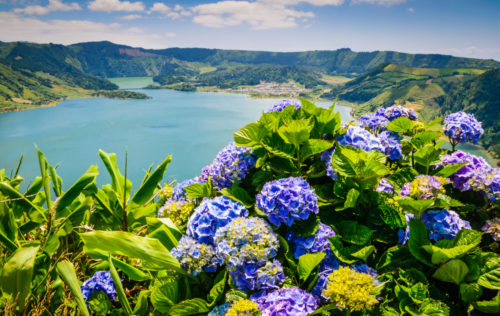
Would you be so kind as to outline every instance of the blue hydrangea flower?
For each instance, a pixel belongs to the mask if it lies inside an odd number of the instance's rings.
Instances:
[[[325,296],[323,296],[323,291],[327,288],[329,276],[333,271],[337,269],[344,264],[334,255],[332,251],[330,251],[320,264],[319,268],[318,279],[314,287],[311,292],[315,296],[321,301],[326,302],[330,300]]]
[[[383,152],[387,155],[388,155],[391,160],[395,160],[399,159],[402,155],[402,146],[398,139],[398,135],[393,133],[389,131],[384,131],[378,135],[378,137],[384,149]]]
[[[312,314],[318,307],[318,300],[311,294],[303,290],[296,287],[289,288],[285,288],[276,290],[268,293],[256,299],[255,300],[261,312],[261,316],[272,316],[276,315],[285,316],[302,316]]]
[[[246,218],[239,217],[235,219],[225,226],[218,229],[215,234],[216,251],[220,264],[226,263],[230,269],[251,264],[259,266],[263,265],[270,259],[276,256],[279,245],[277,238],[270,226],[264,219],[256,217]]]
[[[286,238],[289,243],[290,241],[293,251],[294,256],[297,260],[301,256],[310,253],[322,252],[327,254],[332,252],[329,241],[327,238],[335,236],[334,230],[329,226],[321,223],[318,228],[315,234],[311,236],[305,237],[297,236],[291,231],[287,234]]]
[[[248,216],[248,210],[240,203],[225,196],[219,196],[212,199],[205,199],[195,210],[188,222],[187,227],[187,235],[200,242],[213,245],[213,238],[217,229],[226,225],[233,219],[239,217],[244,217]]]
[[[264,185],[262,190],[257,196],[257,207],[269,216],[268,218],[271,223],[279,227],[282,222],[289,227],[296,221],[306,220],[309,216],[311,212],[317,214],[319,210],[317,203],[318,199],[316,195],[305,180],[299,177],[290,177],[269,182]]]
[[[229,306],[231,305],[227,302],[223,304],[215,307],[209,312],[207,316],[225,316],[226,314],[229,310],[231,306]]]
[[[252,154],[252,149],[249,147],[236,146],[234,142],[231,142],[218,153],[212,163],[202,169],[201,179],[206,181],[210,176],[215,186],[218,189],[228,188],[232,186],[233,181],[241,182],[250,171],[255,167],[256,159],[255,155]]]
[[[177,246],[171,250],[171,254],[179,261],[183,269],[187,271],[190,274],[196,276],[202,271],[209,272],[216,272],[218,262],[215,251],[213,246],[198,242],[194,239],[188,236],[183,236],[179,241]]]
[[[416,216],[414,214],[410,213],[405,213],[406,225],[407,225],[405,229],[406,230],[400,229],[399,228],[398,235],[398,243],[405,244],[407,243],[409,239],[410,233],[409,223],[410,219],[416,218]]]
[[[357,272],[367,274],[373,277],[373,278],[377,278],[379,276],[378,272],[374,269],[363,263],[355,263],[350,266],[350,267]]]
[[[105,293],[112,302],[116,299],[116,290],[112,279],[109,271],[96,271],[92,277],[84,281],[81,287],[81,291],[83,295],[85,301],[88,301],[94,292],[101,291]]]
[[[476,120],[473,114],[468,114],[464,112],[460,111],[446,116],[445,118],[444,133],[454,142],[459,143],[470,142],[477,143],[480,137],[484,132],[482,128],[481,123]]]
[[[204,183],[207,181],[199,177],[195,177],[197,178],[188,179],[183,181],[175,186],[173,192],[171,199],[175,201],[179,201],[182,199],[187,199],[186,194],[185,187],[186,187],[195,183]]]
[[[383,112],[381,116],[379,111],[374,113],[367,113],[362,116],[359,118],[360,124],[361,127],[370,129],[376,131],[381,131],[385,130],[389,122],[389,120],[385,117]]]
[[[461,219],[457,213],[451,210],[443,210],[437,211],[426,211],[422,216],[422,220],[430,231],[429,236],[430,240],[438,241],[444,239],[449,240],[453,239],[460,230],[465,229],[471,229],[471,226],[469,222]]]
[[[333,166],[332,165],[332,161],[331,161],[334,150],[334,148],[331,148],[331,149],[324,151],[321,156],[321,160],[326,164],[327,170],[326,175],[330,177],[334,180],[338,177],[338,175],[334,170]]]
[[[236,267],[235,269],[230,270],[231,279],[238,289],[246,291],[277,289],[284,282],[285,278],[281,264],[277,259],[272,261],[268,261],[265,265],[260,267],[252,264],[247,264],[243,266]]]
[[[285,99],[275,104],[266,111],[266,113],[275,112],[279,111],[280,112],[285,108],[289,106],[295,106],[295,110],[299,109],[301,107],[301,103],[299,101],[293,100],[289,100]]]
[[[385,178],[381,178],[381,179],[375,190],[378,192],[383,193],[388,193],[393,194],[394,192],[394,185]]]
[[[364,150],[365,151],[378,150],[381,152],[385,152],[384,148],[380,140],[375,136],[366,130],[360,127],[354,126],[349,126],[344,134],[338,137],[338,143],[341,145],[347,145]]]
[[[417,120],[418,116],[414,110],[410,108],[406,108],[400,105],[395,105],[385,109],[384,114],[385,117],[390,121],[392,121],[402,116],[407,117],[412,120]]]

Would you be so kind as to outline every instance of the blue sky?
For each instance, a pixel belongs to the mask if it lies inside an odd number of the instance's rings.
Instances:
[[[87,41],[109,40],[118,43],[149,48],[184,47],[196,47],[282,51],[296,51],[330,49],[348,47],[356,51],[390,50],[414,53],[437,53],[471,57],[500,59],[500,0],[244,0],[225,1],[211,0],[145,0],[141,1],[99,0],[76,1],[72,0],[0,0],[0,41],[24,41],[61,43],[66,44]]]

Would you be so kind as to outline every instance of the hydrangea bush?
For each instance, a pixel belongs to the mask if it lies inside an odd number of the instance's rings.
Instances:
[[[0,170],[0,308],[7,314],[24,314],[32,310],[39,314],[192,315],[465,315],[499,314],[500,310],[500,219],[500,170],[489,165],[484,159],[455,149],[457,144],[466,141],[475,142],[482,133],[479,123],[469,114],[462,113],[449,115],[444,124],[419,122],[415,110],[396,105],[364,115],[359,121],[341,122],[340,115],[331,109],[321,108],[306,100],[296,101],[284,100],[263,113],[260,119],[234,132],[234,141],[220,151],[212,162],[198,176],[175,185],[160,183],[170,161],[170,156],[148,174],[137,188],[119,170],[114,154],[99,152],[111,180],[110,184],[97,186],[98,169],[94,165],[65,192],[54,167],[39,153],[41,175],[22,193],[20,184],[23,180],[17,173]],[[451,142],[450,150],[443,145],[446,140]]]

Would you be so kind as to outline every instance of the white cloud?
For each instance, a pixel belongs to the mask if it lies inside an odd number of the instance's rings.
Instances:
[[[164,35],[167,37],[174,37],[178,34],[171,32],[169,32]]]
[[[94,0],[88,4],[88,9],[95,11],[104,11],[106,12],[119,11],[133,12],[138,11],[144,11],[145,9],[144,3],[139,1],[137,2],[126,1],[114,0]]]
[[[365,3],[377,5],[391,6],[394,5],[404,3],[407,1],[405,0],[351,0],[351,3],[354,4]]]
[[[142,18],[142,16],[138,14],[131,14],[129,15],[124,16],[118,18],[120,19],[123,20],[134,20]]]
[[[34,5],[30,5],[24,8],[17,8],[13,10],[17,13],[23,13],[31,15],[44,15],[56,11],[65,11],[82,10],[79,4],[75,2],[66,4],[59,0],[49,0],[48,6]]]
[[[410,7],[409,9],[408,7],[408,11],[412,13],[415,12],[414,8]]]
[[[42,43],[46,43],[50,42],[64,44],[69,44],[81,42],[109,40],[118,43],[134,46],[150,48],[164,48],[169,46],[168,41],[163,40],[165,36],[148,32],[138,28],[130,28],[118,23],[103,23],[84,20],[43,20],[33,17],[24,17],[12,12],[0,12],[0,29],[7,30],[10,32],[0,32],[0,40],[8,42],[11,41],[28,41]]]
[[[174,19],[174,20],[180,18],[181,16],[182,11],[180,12],[175,12],[179,10],[179,6],[181,10],[183,10],[182,6],[176,5],[173,9],[161,2],[155,2],[148,12],[149,14],[152,13],[158,13],[167,17]]]

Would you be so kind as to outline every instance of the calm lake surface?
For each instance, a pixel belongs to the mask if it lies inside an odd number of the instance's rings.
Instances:
[[[238,94],[202,92],[182,92],[170,90],[151,90],[137,89],[152,83],[151,78],[119,78],[111,80],[123,88],[145,93],[153,99],[145,100],[120,100],[96,98],[66,100],[54,107],[41,108],[18,112],[0,114],[0,169],[5,168],[7,175],[16,168],[20,155],[25,154],[20,173],[29,185],[40,173],[36,154],[35,145],[44,152],[51,165],[59,164],[57,171],[62,178],[64,188],[68,188],[93,164],[97,164],[100,172],[98,179],[99,184],[109,183],[110,179],[98,155],[98,149],[117,154],[119,166],[123,173],[126,150],[128,154],[128,175],[137,190],[147,168],[153,163],[157,166],[168,155],[172,155],[172,161],[166,173],[166,180],[182,180],[199,175],[202,167],[211,162],[221,148],[233,139],[232,132],[259,118],[263,111],[279,100],[273,99],[251,99],[244,95]],[[351,120],[349,107],[337,105],[336,110],[340,112],[343,120]],[[317,102],[318,106],[329,107],[332,103],[324,102]]]

